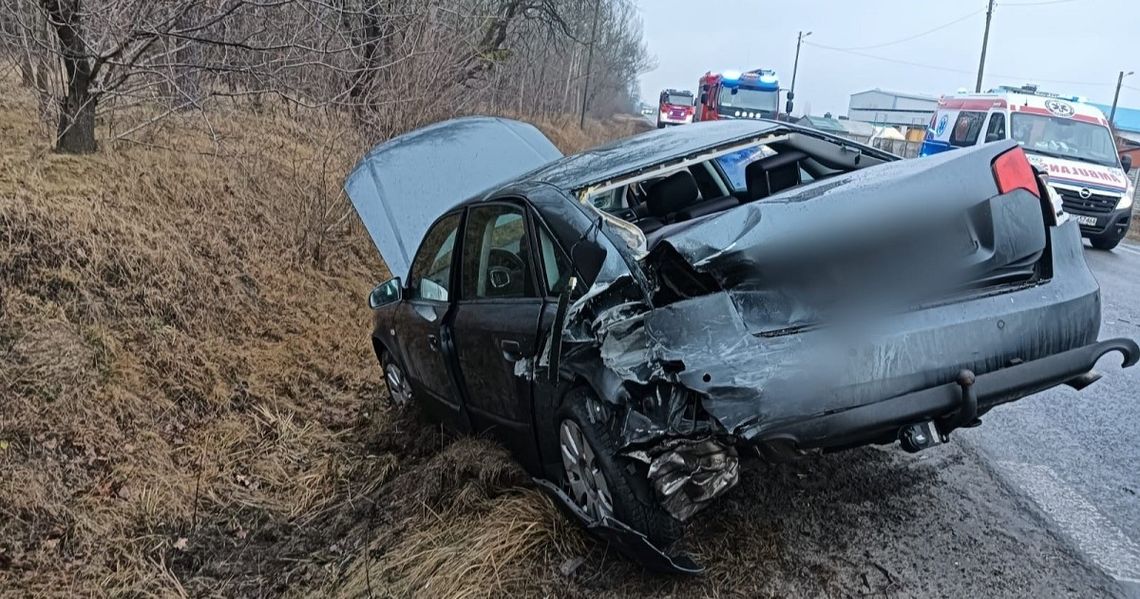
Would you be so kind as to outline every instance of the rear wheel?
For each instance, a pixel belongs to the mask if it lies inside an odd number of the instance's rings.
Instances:
[[[609,420],[606,410],[588,389],[580,388],[569,393],[557,417],[564,486],[571,498],[593,519],[610,516],[644,534],[659,547],[668,547],[682,535],[682,524],[668,514],[659,504],[646,476],[645,465],[618,454],[617,446],[607,424]]]
[[[1092,246],[1097,249],[1108,251],[1114,249],[1120,242],[1123,238],[1099,237],[1090,237],[1089,239]]]

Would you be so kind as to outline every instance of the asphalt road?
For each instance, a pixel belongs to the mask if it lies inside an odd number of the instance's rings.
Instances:
[[[1118,580],[1125,595],[1140,597],[1140,379],[1140,367],[1122,370],[1118,356],[1104,357],[1096,368],[1106,376],[1081,392],[1062,387],[992,411],[980,428],[961,432],[957,437],[990,464],[1000,479],[1025,496],[1066,543],[1108,575]],[[1101,339],[1120,337],[1140,338],[1140,246],[1124,243],[1111,253],[1085,247],[1086,258],[1101,285],[1103,305]]]

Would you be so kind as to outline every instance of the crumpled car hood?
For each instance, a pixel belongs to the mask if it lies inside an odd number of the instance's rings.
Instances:
[[[561,152],[535,127],[518,121],[489,117],[466,117],[442,122],[396,137],[378,146],[366,155],[347,178],[345,188],[374,243],[394,276],[406,277],[413,257],[428,227],[452,206],[562,157]]]

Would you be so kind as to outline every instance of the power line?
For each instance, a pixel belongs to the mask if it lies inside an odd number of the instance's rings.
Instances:
[[[941,30],[966,20],[981,13],[985,9],[980,9],[952,21],[943,24],[931,29],[903,38],[888,42],[873,45],[841,48],[835,48],[829,47],[829,49],[849,51],[854,50],[863,50],[879,48],[898,44],[916,39]]]
[[[1040,6],[1073,2],[1074,0],[1042,0],[1044,1],[1030,2],[1010,2],[1012,3],[1001,2],[997,5],[1005,7],[1017,7]]]
[[[986,11],[986,9],[979,9],[928,30],[903,38],[887,42],[872,45],[848,47],[827,47],[830,49],[847,51],[876,49],[914,40],[958,24]],[[1018,2],[1001,2],[995,3],[999,6],[1021,7],[1040,6],[1073,2],[1077,0],[1044,0],[1042,1]]]
[[[965,74],[973,74],[974,71],[902,60],[854,51],[846,50],[811,42],[803,41],[805,45],[881,61],[935,70]],[[1103,81],[1096,82],[1050,79],[995,73],[991,73],[989,77],[999,77],[1007,79],[1076,85],[1105,86],[1111,85]]]
[[[970,71],[948,67],[919,63],[895,59],[843,49],[806,41],[803,44],[819,48],[887,62],[936,70],[959,73],[970,73]]]

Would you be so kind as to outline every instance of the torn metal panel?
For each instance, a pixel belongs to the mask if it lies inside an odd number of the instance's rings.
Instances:
[[[664,508],[676,519],[684,521],[709,505],[711,501],[736,485],[739,480],[739,459],[735,448],[718,442],[712,438],[700,440],[679,439],[667,442],[660,448],[649,464],[648,476]]]

